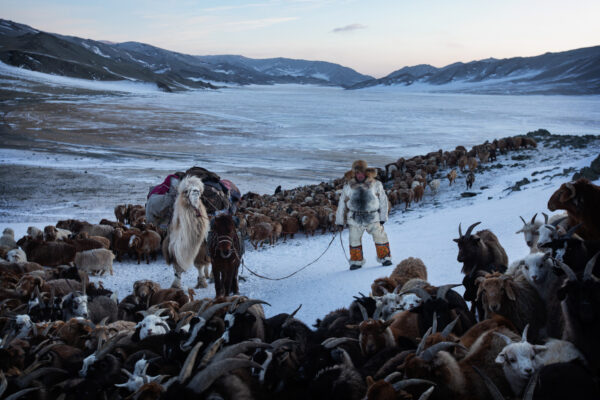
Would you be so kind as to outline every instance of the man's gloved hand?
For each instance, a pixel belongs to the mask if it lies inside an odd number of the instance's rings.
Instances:
[[[343,231],[344,227],[344,225],[337,224],[336,226],[338,230],[339,231]]]
[[[385,223],[385,221],[380,221],[381,226],[383,226]]]

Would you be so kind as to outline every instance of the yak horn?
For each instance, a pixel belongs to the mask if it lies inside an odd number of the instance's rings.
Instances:
[[[422,393],[418,400],[428,400],[431,395],[433,392],[435,388],[435,386],[433,386],[429,388],[429,389]]]
[[[34,388],[29,388],[21,390],[5,398],[5,400],[16,400],[21,397],[28,393],[41,389],[41,387],[32,387]]]
[[[200,348],[204,344],[201,342],[197,342],[194,346],[189,353],[182,367],[179,375],[176,380],[181,383],[188,379],[192,372],[195,361]]]
[[[493,332],[493,334],[499,337],[505,341],[507,346],[513,343],[512,339],[505,335],[501,333],[497,332]]]
[[[494,400],[505,400],[503,396],[500,391],[494,383],[485,373],[475,366],[471,366],[480,377],[481,377],[485,384],[489,392]]]
[[[251,341],[245,341],[232,345],[228,346],[220,351],[215,355],[211,361],[211,363],[219,362],[224,359],[237,357],[236,356],[241,353],[245,353],[250,350],[259,348],[264,349],[269,349],[273,347],[271,344],[259,342]]]
[[[203,367],[209,364],[214,356],[218,353],[221,346],[224,342],[226,340],[222,337],[219,337],[219,338],[210,344],[209,345],[205,350],[202,358],[199,364],[199,365]]]
[[[447,284],[449,285],[444,285],[439,287],[437,291],[436,296],[438,299],[440,298],[445,300],[446,295],[449,290],[455,287],[461,286],[463,284]]]
[[[527,342],[527,335],[529,327],[529,324],[527,324],[524,329],[522,335],[521,343],[522,342]]]
[[[453,347],[455,347],[459,345],[458,343],[450,342],[440,342],[430,347],[426,350],[423,352],[422,359],[428,362],[432,361],[434,356],[440,351],[444,351]]]
[[[538,369],[531,378],[528,383],[524,391],[523,400],[533,400],[533,397],[536,385],[540,374],[540,370]]]
[[[482,223],[481,222],[477,222],[468,227],[466,234],[465,232],[465,238],[468,239],[471,235],[472,230],[478,225]]]
[[[231,302],[223,302],[225,303],[221,303],[213,305],[209,307],[205,310],[202,313],[199,317],[204,319],[206,321],[210,320],[217,311],[231,305]]]
[[[452,332],[457,323],[460,318],[460,316],[457,316],[456,318],[445,327],[441,333],[442,337],[447,338]]]
[[[249,360],[237,359],[224,359],[209,366],[195,375],[186,387],[197,394],[201,394],[211,386],[217,378],[230,371],[241,368],[253,368],[262,369],[263,367],[255,362]]]
[[[320,344],[327,349],[331,349],[346,343],[357,343],[359,339],[351,338],[347,337],[335,338],[332,337],[325,340]]]
[[[366,309],[362,304],[358,303],[357,304],[361,312],[363,319],[363,321],[365,321],[369,319],[369,317]]]
[[[593,271],[598,258],[600,254],[600,252],[597,252],[587,263],[584,271],[583,278],[584,281],[592,279],[594,280],[598,280],[598,278],[593,275]]]
[[[576,275],[574,271],[567,265],[564,262],[560,261],[557,260],[559,267],[565,272],[567,276],[569,281],[576,281],[578,280]]]
[[[537,213],[535,214],[534,215],[531,220],[531,224],[534,224],[535,222],[536,216],[537,218]]]
[[[256,304],[265,304],[271,306],[271,304],[265,301],[261,300],[248,300],[240,305],[236,308],[234,314],[242,314],[246,313],[248,309],[252,306]]]
[[[418,346],[415,354],[418,356],[422,353],[425,345],[426,339],[431,335],[432,331],[432,327],[430,327],[426,332],[423,337]]]
[[[397,391],[402,390],[410,386],[415,385],[423,384],[434,385],[435,387],[435,383],[431,381],[422,379],[407,379],[396,383],[392,385],[395,391]]]

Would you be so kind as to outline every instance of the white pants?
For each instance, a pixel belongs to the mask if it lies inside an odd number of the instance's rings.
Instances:
[[[352,254],[352,248],[361,248],[360,251],[362,255],[362,236],[365,230],[372,236],[376,246],[377,252],[377,261],[380,263],[387,260],[391,260],[391,255],[389,249],[389,245],[388,238],[380,222],[375,222],[368,225],[355,225],[353,224],[349,225],[349,240]],[[357,257],[351,257],[350,264],[357,264],[364,265],[364,260],[360,255],[361,261],[351,259]]]

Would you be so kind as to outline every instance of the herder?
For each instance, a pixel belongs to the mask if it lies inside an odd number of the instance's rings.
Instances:
[[[367,161],[359,160],[353,163],[352,170],[346,173],[346,182],[338,206],[336,217],[336,225],[343,227],[345,214],[347,209],[347,222],[349,226],[350,256],[350,270],[361,268],[365,261],[363,257],[362,244],[362,235],[365,230],[372,235],[375,243],[377,255],[377,261],[386,267],[392,264],[388,238],[383,227],[388,218],[388,199],[381,182],[375,179],[377,175],[375,168],[367,168]]]

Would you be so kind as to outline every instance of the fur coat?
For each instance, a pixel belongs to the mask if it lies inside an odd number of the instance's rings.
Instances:
[[[348,212],[347,217],[347,223],[350,225],[358,225],[367,226],[373,223],[382,221],[385,222],[388,218],[388,200],[385,191],[381,182],[375,179],[377,174],[375,169],[369,168],[365,172],[366,177],[362,184],[358,182],[352,173],[344,187],[339,202],[336,215],[336,225],[343,225],[346,212]]]

